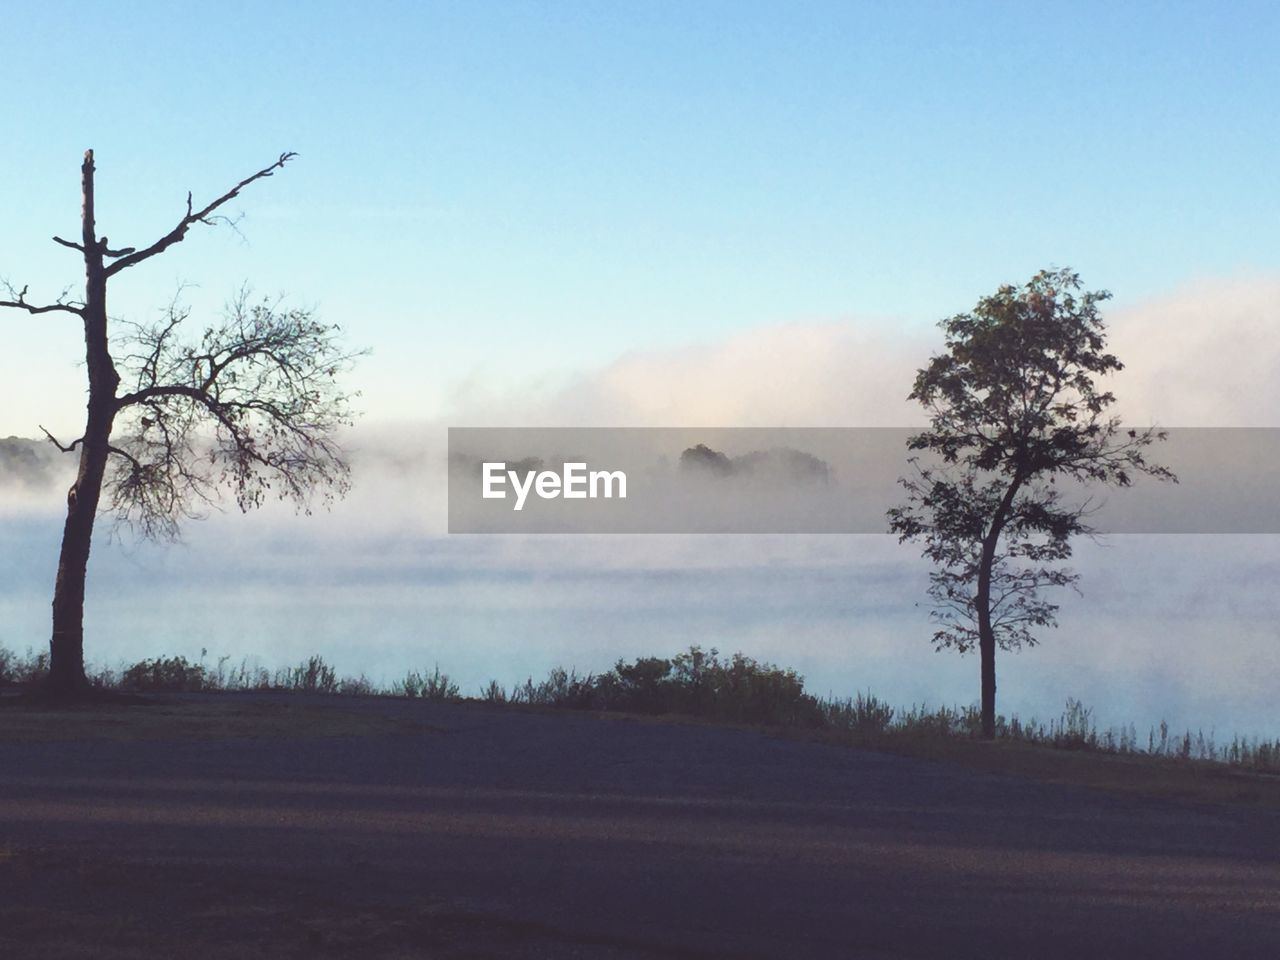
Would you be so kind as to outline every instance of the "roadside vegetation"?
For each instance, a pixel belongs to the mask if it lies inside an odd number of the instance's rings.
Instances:
[[[929,756],[940,755],[938,749],[982,740],[982,715],[977,705],[897,708],[868,692],[845,698],[818,698],[805,691],[803,678],[797,672],[738,653],[728,656],[694,646],[672,658],[648,657],[619,661],[607,673],[583,675],[557,667],[541,680],[529,679],[508,689],[494,679],[473,696],[464,696],[458,684],[436,666],[430,671],[412,671],[389,685],[363,676],[342,676],[319,655],[273,671],[246,659],[235,665],[225,656],[211,663],[179,656],[146,659],[118,669],[98,668],[88,673],[95,688],[125,693],[240,692],[295,692],[342,696],[383,696],[627,714],[666,715],[808,732],[862,745]],[[997,717],[996,740],[1004,743],[1123,758],[1156,760],[1280,775],[1280,741],[1237,736],[1221,741],[1202,731],[1175,732],[1165,723],[1140,734],[1134,725],[1099,729],[1091,709],[1071,698],[1058,717],[1045,720]],[[46,653],[18,654],[0,646],[0,692],[15,694],[37,686],[48,672]]]

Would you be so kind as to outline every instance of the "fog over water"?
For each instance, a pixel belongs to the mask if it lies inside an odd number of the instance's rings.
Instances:
[[[674,653],[694,643],[798,668],[814,693],[846,695],[869,689],[895,704],[973,703],[978,695],[978,660],[932,649],[925,591],[928,569],[915,550],[883,535],[713,535],[451,536],[445,533],[445,426],[890,426],[919,422],[901,394],[930,347],[854,322],[760,330],[693,349],[631,356],[538,396],[467,393],[447,415],[396,423],[370,418],[351,434],[355,488],[347,501],[307,518],[274,506],[247,517],[232,511],[187,526],[184,544],[163,546],[97,535],[90,570],[86,617],[88,657],[107,666],[155,655],[255,658],[270,668],[319,652],[344,672],[388,681],[437,663],[473,695],[492,677],[508,685],[560,665],[593,673],[623,657]],[[1273,692],[1280,687],[1279,536],[1264,535],[1128,535],[1076,547],[1083,596],[1061,592],[1060,626],[1037,649],[998,657],[1000,711],[1047,718],[1074,696],[1095,707],[1100,723],[1170,724],[1208,731],[1280,736]],[[1166,301],[1116,315],[1113,343],[1129,367],[1114,384],[1128,422],[1184,426],[1278,426],[1280,346],[1274,333],[1280,283],[1253,281],[1194,287]],[[66,467],[8,463],[0,488],[0,644],[19,650],[46,645]],[[1162,335],[1168,321],[1189,332],[1190,344]]]
[[[159,545],[99,536],[90,567],[86,647],[91,660],[110,665],[156,655],[251,657],[272,668],[318,652],[344,672],[385,680],[438,664],[473,694],[492,677],[509,684],[561,664],[589,673],[606,669],[619,657],[673,653],[694,643],[778,662],[801,670],[813,692],[846,695],[869,689],[895,703],[972,702],[977,688],[977,658],[932,650],[924,594],[928,570],[913,548],[876,535],[447,536],[415,472],[375,475],[356,461],[356,492],[331,512],[305,517],[274,507],[247,517],[231,511],[188,526],[184,544]],[[1048,632],[1040,648],[998,658],[1001,710],[1026,716],[1056,715],[1069,695],[1093,705],[1104,723],[1199,725],[1219,731],[1280,735],[1273,706],[1280,665],[1273,585],[1280,579],[1280,536],[1116,536],[1077,550],[1083,597],[1063,591],[1059,630]],[[1,522],[0,643],[19,650],[44,644],[60,521],[55,509],[28,509]]]

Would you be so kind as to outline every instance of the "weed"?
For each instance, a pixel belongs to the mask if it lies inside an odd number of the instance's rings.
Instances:
[[[457,700],[460,696],[460,687],[452,682],[447,674],[442,674],[437,664],[432,674],[422,674],[416,671],[411,672],[392,689],[393,693],[411,698],[419,698],[431,700]]]
[[[509,691],[494,679],[480,693],[484,702],[653,714],[680,714],[733,722],[824,728],[870,744],[897,737],[971,739],[981,736],[981,717],[977,705],[895,708],[868,691],[851,698],[816,698],[805,692],[803,677],[793,671],[737,653],[725,659],[717,650],[694,646],[672,658],[646,657],[617,662],[612,669],[596,676],[556,667],[540,682],[530,677]],[[180,656],[147,658],[118,670],[98,668],[90,680],[99,688],[162,692],[209,691],[294,691],[342,695],[392,695],[448,702],[461,698],[459,686],[436,666],[431,673],[412,672],[386,688],[364,676],[342,677],[321,656],[312,656],[293,667],[270,671],[248,658],[233,666],[226,655],[207,665],[204,649],[197,663]],[[1099,731],[1092,710],[1075,698],[1068,699],[1060,716],[1046,724],[1033,719],[997,717],[997,738],[1057,749],[1186,761],[1206,761],[1259,772],[1280,773],[1280,741],[1236,736],[1220,747],[1213,732],[1174,732],[1164,720],[1149,731],[1143,746],[1134,724]],[[39,683],[48,673],[48,653],[17,654],[0,646],[0,687],[24,687]]]

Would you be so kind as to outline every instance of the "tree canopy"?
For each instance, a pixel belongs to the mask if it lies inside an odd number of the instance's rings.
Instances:
[[[1060,564],[1072,556],[1072,538],[1094,532],[1087,522],[1090,501],[1065,494],[1062,481],[1080,481],[1083,485],[1127,487],[1141,474],[1173,480],[1169,470],[1148,460],[1148,448],[1166,435],[1156,428],[1124,429],[1110,410],[1116,397],[1098,382],[1124,365],[1106,349],[1105,325],[1098,306],[1111,296],[1106,291],[1082,292],[1079,276],[1069,269],[1039,272],[1024,286],[1006,285],[979,301],[974,310],[941,321],[945,349],[918,372],[910,396],[929,413],[929,427],[908,439],[913,473],[901,480],[907,501],[889,512],[889,528],[903,541],[921,541],[924,556],[932,562],[929,595],[934,604],[935,644],[965,652],[977,647],[981,655],[984,733],[994,733],[995,650],[1035,645],[1040,628],[1055,626],[1058,606],[1041,595],[1045,587],[1075,585],[1079,576]]]

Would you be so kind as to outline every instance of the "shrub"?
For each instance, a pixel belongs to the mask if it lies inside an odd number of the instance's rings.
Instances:
[[[1092,711],[1079,700],[1070,697],[1066,702],[1065,711],[1056,726],[1051,728],[1052,745],[1060,749],[1095,750],[1099,748],[1099,740],[1096,728],[1092,720]]]
[[[339,684],[335,669],[326,663],[321,656],[313,655],[294,668],[284,668],[277,672],[274,686],[279,689],[328,694],[335,694],[339,692]]]
[[[671,660],[652,657],[638,659],[628,666],[622,659],[618,660],[613,670],[597,678],[595,686],[602,708],[651,713],[664,712],[672,707],[668,695],[670,688]]]
[[[545,680],[535,684],[531,677],[511,691],[510,702],[533,705],[583,709],[597,707],[596,680],[591,676],[579,677],[574,669],[567,671],[560,666],[551,670]]]
[[[416,671],[409,672],[405,678],[393,687],[393,693],[411,698],[419,698],[433,700],[457,700],[460,695],[460,687],[452,682],[447,674],[442,674],[437,665],[432,673],[424,675]]]
[[[590,682],[591,697],[579,690],[578,702],[600,708],[648,713],[676,712],[742,722],[786,724],[822,724],[824,715],[817,700],[803,691],[803,678],[794,671],[759,662],[738,652],[728,659],[721,659],[717,650],[705,651],[695,646],[671,659],[641,658],[629,664],[619,660],[612,671]]]
[[[359,677],[342,677],[338,683],[338,694],[345,696],[370,696],[375,695],[379,692],[376,686],[362,673]]]
[[[146,659],[137,662],[124,670],[119,679],[119,686],[124,690],[169,692],[199,691],[205,688],[205,669],[203,665],[190,663],[184,656]]]
[[[29,646],[24,655],[19,655],[4,647],[0,647],[0,687],[12,685],[21,686],[33,685],[43,680],[48,672],[48,652],[35,653]]]
[[[868,692],[858,693],[856,697],[843,700],[824,700],[819,705],[826,725],[863,735],[880,735],[889,730],[895,715],[895,709]]]

